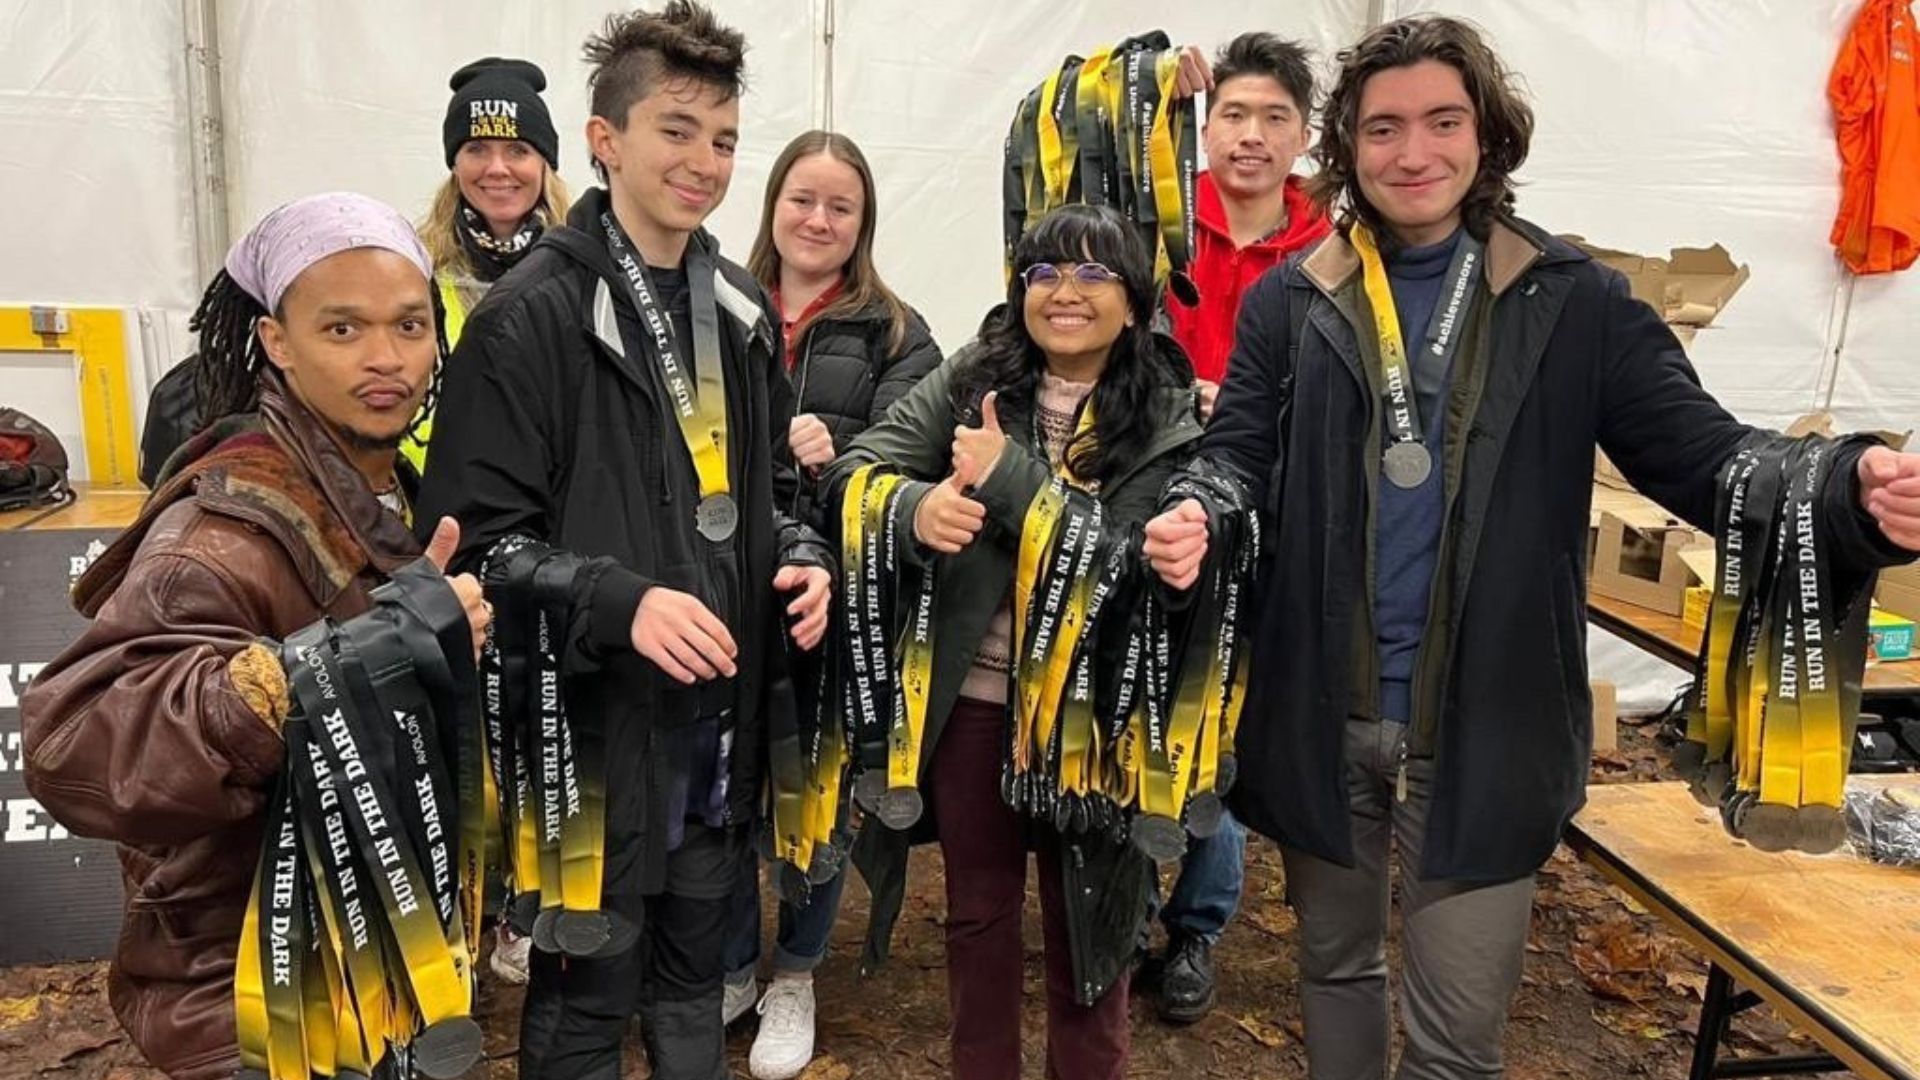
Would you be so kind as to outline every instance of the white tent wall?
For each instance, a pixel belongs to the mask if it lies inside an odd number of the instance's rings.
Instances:
[[[102,306],[128,310],[129,386],[137,401],[184,343],[184,319],[200,289],[194,272],[191,173],[186,153],[187,108],[181,15],[175,3],[102,3],[97,0],[11,0],[0,9],[0,147],[0,193],[8,210],[13,257],[0,261],[0,305]],[[22,406],[39,405],[36,390],[23,390]],[[63,433],[63,441],[81,453],[77,431]],[[53,416],[78,406],[49,402]]]
[[[614,6],[604,2],[524,2],[436,0],[403,4],[321,3],[312,0],[224,0],[221,9],[231,228],[236,237],[264,212],[293,197],[341,187],[386,200],[412,216],[423,215],[447,171],[440,137],[452,73],[470,60],[492,55],[526,58],[540,65],[549,77],[545,98],[558,133],[562,176],[576,193],[594,182],[583,131],[589,107],[582,43]],[[789,135],[813,126],[821,101],[819,21],[825,0],[721,0],[712,5],[722,20],[748,32],[749,91],[741,102],[742,142],[730,193],[709,224],[727,253],[744,262],[758,218],[761,189],[773,158]]]
[[[1832,410],[1848,427],[1904,432],[1920,428],[1920,267],[1903,273],[1858,279],[1854,284],[1843,336],[1836,331],[1839,352],[1837,378],[1832,388]]]
[[[188,163],[184,156],[185,84],[179,13],[174,4],[105,4],[83,0],[16,0],[0,7],[0,99],[0,191],[5,191],[16,258],[0,261],[0,302],[56,301],[76,305],[190,307],[194,294]]]

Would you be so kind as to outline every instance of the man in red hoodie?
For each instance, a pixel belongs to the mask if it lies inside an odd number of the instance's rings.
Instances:
[[[1292,170],[1296,158],[1306,150],[1309,136],[1308,116],[1314,89],[1309,55],[1301,45],[1264,32],[1249,32],[1236,37],[1216,54],[1211,69],[1203,137],[1209,169],[1197,177],[1195,255],[1190,271],[1201,295],[1197,307],[1168,304],[1173,335],[1190,356],[1200,383],[1203,411],[1209,414],[1233,344],[1234,329],[1242,294],[1264,272],[1330,232],[1325,217],[1314,212]],[[1197,65],[1190,62],[1183,74],[1189,82]]]
[[[1302,46],[1262,31],[1240,34],[1217,52],[1210,67],[1196,47],[1182,55],[1181,94],[1207,93],[1207,111],[1203,134],[1209,169],[1196,179],[1195,257],[1189,269],[1201,294],[1197,307],[1168,303],[1172,334],[1190,356],[1199,383],[1203,413],[1209,416],[1232,349],[1241,296],[1264,272],[1329,234],[1328,219],[1314,211],[1291,167],[1307,146],[1314,87],[1309,55]],[[1191,842],[1178,877],[1158,917],[1167,930],[1168,948],[1158,964],[1159,1013],[1169,1023],[1191,1023],[1208,1014],[1215,1002],[1215,979],[1210,950],[1237,909],[1244,876],[1245,829],[1228,814],[1215,835]]]

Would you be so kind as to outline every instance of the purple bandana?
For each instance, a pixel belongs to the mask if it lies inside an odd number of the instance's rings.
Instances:
[[[415,265],[428,280],[432,278],[432,261],[410,223],[398,211],[379,201],[355,193],[333,192],[295,200],[272,210],[232,247],[224,265],[228,274],[239,286],[271,312],[275,310],[296,277],[311,265],[339,252],[361,248],[376,248],[394,252]]]

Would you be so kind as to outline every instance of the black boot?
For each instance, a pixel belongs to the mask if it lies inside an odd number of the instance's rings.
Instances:
[[[1160,979],[1159,1013],[1169,1023],[1188,1024],[1202,1019],[1214,1006],[1216,993],[1215,976],[1210,943],[1199,936],[1177,933],[1170,938]]]

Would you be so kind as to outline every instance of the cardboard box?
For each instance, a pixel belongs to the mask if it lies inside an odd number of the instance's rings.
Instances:
[[[1602,247],[1573,234],[1561,237],[1586,252],[1597,261],[1626,275],[1632,294],[1658,311],[1685,348],[1701,328],[1709,327],[1750,275],[1745,265],[1735,265],[1725,248],[1717,244],[1707,248],[1675,248],[1663,259]],[[1630,484],[1602,452],[1596,451],[1594,476],[1599,483],[1622,490],[1631,490]]]
[[[1635,525],[1610,512],[1603,512],[1598,523],[1590,576],[1590,588],[1594,593],[1672,616],[1684,615],[1686,589],[1703,583],[1680,556],[1682,552],[1701,543],[1701,538],[1690,528],[1683,526],[1648,527]]]
[[[1617,689],[1614,683],[1606,680],[1592,680],[1590,686],[1593,709],[1593,747],[1595,752],[1614,751],[1618,748],[1617,728],[1618,724]]]
[[[1658,528],[1681,525],[1681,521],[1650,499],[1629,488],[1595,486],[1590,506],[1590,529],[1597,528],[1603,515],[1609,514],[1633,526],[1645,529]]]
[[[1870,659],[1877,661],[1897,661],[1909,659],[1913,654],[1915,624],[1913,620],[1884,610],[1876,605],[1870,613],[1869,628]]]
[[[1745,284],[1751,273],[1746,265],[1736,265],[1724,247],[1718,244],[1705,248],[1674,248],[1665,259],[1594,246],[1576,235],[1562,237],[1588,253],[1597,261],[1626,275],[1632,294],[1654,308],[1686,347],[1700,329],[1710,326],[1738,290]]]
[[[1630,483],[1603,451],[1596,447],[1595,454],[1594,479],[1597,483],[1611,489],[1625,491],[1633,490]]]
[[[1874,596],[1876,605],[1892,613],[1920,623],[1920,563],[1883,570],[1880,574]]]
[[[1708,619],[1713,591],[1707,584],[1688,588],[1685,592],[1682,618],[1686,625],[1696,630],[1704,632]]]

